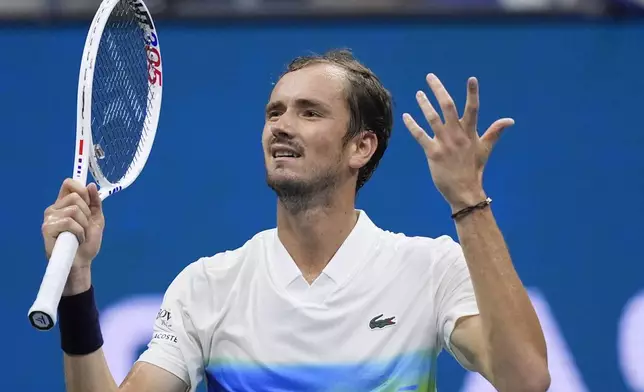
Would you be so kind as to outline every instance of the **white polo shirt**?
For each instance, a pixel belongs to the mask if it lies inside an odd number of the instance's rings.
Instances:
[[[309,285],[278,238],[276,229],[260,232],[239,248],[196,261],[184,269],[168,288],[155,324],[153,338],[139,360],[154,364],[174,374],[190,385],[193,392],[205,376],[209,391],[348,391],[434,391],[436,380],[436,357],[442,349],[450,350],[449,340],[457,318],[477,314],[478,310],[470,277],[460,246],[446,235],[437,238],[411,237],[382,230],[373,223],[364,211],[359,211],[359,219],[353,230],[318,278]]]

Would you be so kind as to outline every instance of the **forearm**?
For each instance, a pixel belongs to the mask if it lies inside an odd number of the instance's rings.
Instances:
[[[79,356],[72,356],[64,353],[64,362],[66,389],[67,392],[114,392],[119,390],[110,371],[104,356],[102,348],[90,354]]]
[[[473,211],[464,217],[457,219],[456,228],[472,280],[487,345],[487,364],[495,385],[500,390],[523,390],[527,381],[534,379],[535,369],[542,369],[546,364],[546,345],[539,321],[528,295],[513,266],[507,247],[489,207]],[[537,379],[536,383],[543,382]]]
[[[67,392],[111,392],[118,391],[118,387],[112,376],[104,356],[103,350],[99,346],[97,338],[101,333],[92,334],[93,329],[100,328],[96,322],[98,314],[93,310],[93,297],[80,301],[82,296],[86,296],[91,287],[91,272],[89,268],[71,270],[63,294],[59,310],[62,347],[72,352],[70,353],[64,352],[64,367],[66,387]]]

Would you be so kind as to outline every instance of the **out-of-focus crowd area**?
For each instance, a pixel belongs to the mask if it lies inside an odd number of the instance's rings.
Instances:
[[[644,0],[147,0],[146,3],[153,12],[163,12],[174,16],[189,15],[201,16],[206,15],[303,13],[308,14],[340,13],[361,14],[372,12],[393,13],[453,13],[457,14],[484,13],[564,13],[593,15],[641,13],[644,8]],[[90,14],[95,11],[101,0],[0,0],[0,17],[4,19],[23,18],[40,18],[74,16]]]

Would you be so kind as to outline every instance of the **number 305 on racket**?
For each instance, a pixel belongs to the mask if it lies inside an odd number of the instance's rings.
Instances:
[[[158,36],[151,14],[142,0],[103,0],[92,21],[85,43],[78,82],[76,140],[73,173],[73,179],[86,186],[88,169],[99,188],[99,194],[102,200],[130,186],[141,172],[149,157],[156,133],[160,112],[163,80],[162,59]],[[68,231],[58,236],[35,301],[27,314],[32,326],[40,330],[50,330],[57,322],[57,308],[79,244],[77,237]]]

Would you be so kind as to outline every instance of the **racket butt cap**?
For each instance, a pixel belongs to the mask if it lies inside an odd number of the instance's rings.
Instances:
[[[46,331],[50,330],[55,326],[56,320],[46,313],[42,311],[29,311],[29,320],[32,326],[36,329],[42,331]]]

